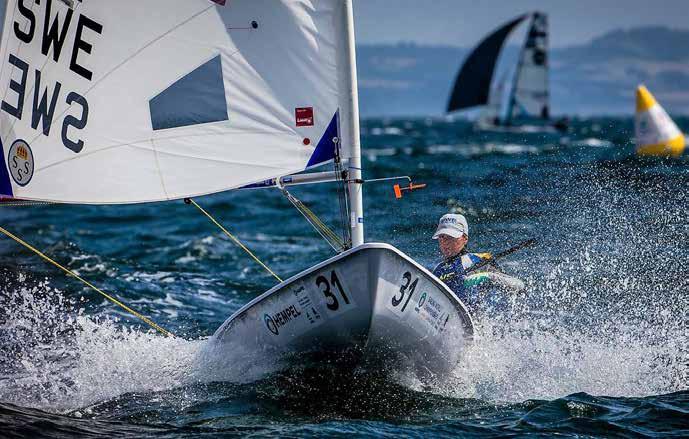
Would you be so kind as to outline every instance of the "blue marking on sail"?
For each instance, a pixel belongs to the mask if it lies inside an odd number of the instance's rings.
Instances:
[[[0,195],[9,196],[9,197],[13,196],[12,186],[11,184],[10,177],[5,159],[5,154],[1,138],[0,141]]]
[[[221,59],[219,55],[177,81],[165,90],[150,100],[149,105],[153,130],[158,130],[182,127],[214,122],[229,120],[223,77]]]
[[[339,112],[336,112],[315,149],[307,165],[309,167],[334,159],[337,146],[337,142],[339,142]]]

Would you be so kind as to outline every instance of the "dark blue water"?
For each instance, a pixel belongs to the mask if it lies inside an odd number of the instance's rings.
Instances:
[[[567,137],[535,133],[519,135],[473,133],[466,123],[434,120],[376,120],[363,123],[365,177],[411,175],[429,188],[395,200],[390,182],[365,185],[367,241],[388,241],[429,267],[440,257],[431,236],[438,218],[449,211],[464,213],[470,221],[472,249],[497,252],[527,238],[537,238],[538,245],[506,259],[504,269],[527,282],[528,292],[511,298],[515,313],[509,320],[494,316],[477,322],[479,337],[449,378],[428,384],[407,376],[384,379],[299,370],[256,378],[233,374],[231,357],[222,383],[215,381],[219,371],[206,369],[196,358],[207,338],[234,310],[273,285],[274,280],[193,208],[180,202],[135,206],[41,206],[0,208],[0,224],[180,336],[172,340],[151,332],[108,302],[4,237],[0,242],[0,436],[35,437],[85,436],[186,437],[225,435],[412,435],[681,437],[689,435],[689,202],[689,155],[676,160],[634,158],[631,120],[600,119],[576,121]],[[198,200],[284,278],[333,255],[329,248],[276,190],[220,194]],[[340,210],[332,186],[300,187],[293,192],[334,227]],[[678,120],[686,133],[689,120]]]

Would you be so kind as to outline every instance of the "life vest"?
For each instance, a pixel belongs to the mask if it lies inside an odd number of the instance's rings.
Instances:
[[[471,296],[465,285],[466,270],[483,261],[491,257],[491,253],[475,253],[463,252],[458,255],[443,261],[435,267],[432,273],[443,282],[464,302],[472,306],[476,298]]]

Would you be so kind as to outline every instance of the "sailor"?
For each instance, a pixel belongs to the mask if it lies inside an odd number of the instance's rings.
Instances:
[[[476,253],[470,253],[465,249],[469,239],[469,230],[466,218],[459,214],[447,214],[441,217],[433,239],[437,239],[444,260],[435,267],[433,274],[446,284],[461,300],[471,308],[476,308],[478,304],[478,296],[476,291],[466,288],[464,282],[467,269],[487,258],[491,255]]]

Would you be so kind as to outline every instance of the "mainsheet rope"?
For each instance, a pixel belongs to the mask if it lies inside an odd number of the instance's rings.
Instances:
[[[25,241],[0,226],[0,232],[31,251],[43,259],[61,270],[67,274],[75,278],[110,301],[123,309],[132,315],[138,318],[151,327],[166,336],[174,337],[174,335],[151,320],[128,306],[119,300],[105,292],[81,277],[73,271],[63,266],[40,251]]]
[[[249,249],[237,238],[232,234],[224,227],[211,215],[205,210],[197,203],[192,199],[188,198],[184,199],[185,203],[194,205],[201,212],[222,231],[236,244],[243,250],[260,265],[274,277],[280,282],[282,282],[281,278],[265,264]]]

